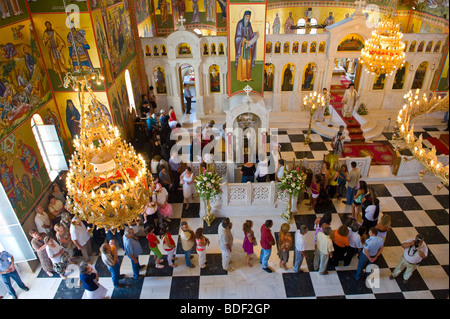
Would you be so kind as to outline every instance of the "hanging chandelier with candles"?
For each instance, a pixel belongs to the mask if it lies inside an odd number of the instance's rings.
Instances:
[[[402,109],[400,109],[397,119],[397,124],[399,128],[399,137],[404,140],[408,149],[424,168],[420,173],[421,178],[427,172],[434,174],[443,183],[435,188],[439,191],[444,185],[449,186],[449,165],[444,166],[438,159],[434,145],[431,150],[427,152],[423,148],[422,144],[423,138],[421,134],[416,141],[414,134],[414,124],[410,125],[412,120],[418,116],[431,113],[437,111],[448,111],[449,107],[449,97],[448,92],[444,98],[433,93],[428,96],[426,92],[421,94],[419,90],[414,91],[416,92],[411,91],[404,96],[405,102]]]
[[[70,160],[69,171],[66,178],[66,184],[68,192],[67,205],[68,210],[88,223],[98,227],[114,230],[122,229],[125,225],[133,222],[143,210],[149,199],[152,179],[147,173],[146,164],[141,155],[136,153],[133,147],[122,140],[118,128],[111,123],[103,110],[104,106],[93,93],[93,83],[100,85],[104,78],[99,71],[89,67],[81,67],[65,74],[64,85],[65,89],[71,87],[78,95],[81,110],[80,131],[79,136],[74,136],[74,152]],[[81,65],[77,49],[73,51],[80,67]],[[68,10],[65,10],[69,21],[70,21]],[[76,43],[72,42],[73,47],[77,48]],[[67,8],[64,0],[63,5]],[[71,40],[74,41],[73,33]],[[71,32],[75,28],[70,28]]]
[[[405,58],[405,44],[402,40],[403,34],[400,30],[400,23],[397,21],[395,8],[392,4],[388,12],[380,22],[376,30],[372,31],[371,38],[365,41],[365,45],[361,52],[360,63],[364,64],[368,73],[371,73],[377,76],[384,74],[390,75],[398,68],[403,66]]]
[[[110,123],[103,111],[101,103],[94,94],[89,84],[89,77],[85,76],[72,77],[72,80],[66,79],[78,88],[81,102],[82,111],[80,127],[80,135],[75,137],[73,142],[75,150],[70,161],[70,166],[66,181],[68,192],[68,210],[88,223],[93,224],[99,228],[120,229],[134,221],[141,212],[148,201],[150,192],[148,186],[151,181],[148,176],[145,162],[140,154],[136,154],[133,147],[122,140],[118,129]]]

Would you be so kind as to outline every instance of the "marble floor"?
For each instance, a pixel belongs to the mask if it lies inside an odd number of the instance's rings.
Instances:
[[[272,229],[277,239],[280,227],[284,220],[277,215],[260,217],[257,210],[246,216],[232,218],[234,241],[231,266],[236,270],[229,273],[221,268],[221,256],[218,241],[218,226],[223,218],[216,219],[209,228],[199,216],[199,200],[191,204],[189,209],[185,211],[181,192],[169,197],[174,213],[169,229],[177,245],[177,268],[168,267],[164,254],[164,269],[155,269],[154,256],[150,253],[145,237],[140,238],[145,253],[138,257],[141,264],[146,266],[141,272],[142,278],[132,279],[131,261],[120,248],[121,273],[126,277],[120,280],[124,287],[113,288],[110,274],[98,256],[92,256],[91,261],[99,275],[101,284],[108,289],[108,296],[114,299],[279,299],[304,298],[389,299],[426,299],[449,298],[449,195],[446,187],[435,193],[435,179],[415,182],[380,181],[368,184],[375,188],[381,201],[382,213],[391,215],[393,228],[387,235],[383,252],[376,263],[379,268],[380,282],[378,287],[368,288],[364,281],[356,281],[353,277],[357,264],[357,257],[354,257],[350,265],[345,267],[341,264],[324,277],[313,270],[314,233],[313,224],[316,217],[327,211],[332,212],[332,228],[336,229],[346,221],[350,208],[335,198],[330,204],[318,205],[314,212],[306,208],[307,198],[298,204],[298,212],[295,216],[295,222],[290,225],[290,232],[294,232],[302,225],[307,225],[310,230],[307,235],[307,257],[301,268],[305,272],[298,274],[292,271],[294,253],[291,249],[287,271],[279,267],[279,259],[274,249],[268,264],[274,271],[271,275],[262,270],[259,262],[260,246],[256,246],[251,268],[245,265],[245,254],[242,248],[243,237],[242,224],[248,219],[253,220],[255,236],[260,240],[260,227],[268,217],[274,220],[274,225]],[[78,267],[71,265],[69,279],[63,280],[56,275],[50,278],[42,269],[32,273],[21,273],[22,278],[31,289],[27,292],[17,289],[19,299],[84,299],[86,295],[84,288],[78,285]],[[429,254],[406,285],[400,276],[393,280],[388,279],[390,274],[397,264],[403,252],[400,244],[407,239],[414,237],[418,232],[422,233],[429,248]],[[186,267],[179,237],[180,223],[185,220],[193,230],[201,226],[212,243],[206,249],[209,268],[199,269],[197,254],[193,254],[194,269]]]

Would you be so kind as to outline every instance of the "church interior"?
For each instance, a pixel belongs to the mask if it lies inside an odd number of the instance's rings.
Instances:
[[[0,199],[0,298],[7,299],[320,299],[449,299],[449,135],[448,130],[449,50],[449,0],[441,0],[53,0],[0,0]],[[246,246],[250,237],[245,229],[249,219],[253,225],[254,245]],[[368,251],[373,242],[381,242],[376,257]],[[87,244],[83,243],[75,228],[85,229]],[[109,249],[114,265],[110,265],[104,249]],[[265,248],[268,232],[274,241]],[[55,256],[51,247],[62,248]],[[233,246],[224,246],[231,236]],[[368,217],[372,205],[376,213]]]

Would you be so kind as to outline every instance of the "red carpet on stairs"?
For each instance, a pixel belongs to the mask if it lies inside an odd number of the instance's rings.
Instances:
[[[348,118],[342,116],[342,106],[343,108],[342,100],[342,96],[331,94],[334,99],[331,103],[332,106],[336,111],[345,123],[347,127],[347,129],[349,133],[349,137],[351,140],[351,142],[364,142],[365,140],[364,136],[363,135],[363,131],[361,130],[361,126],[357,120],[354,117]]]
[[[442,140],[434,137],[428,137],[426,138],[434,147],[435,145],[436,150],[442,154],[447,155],[449,155],[449,146],[445,144]]]

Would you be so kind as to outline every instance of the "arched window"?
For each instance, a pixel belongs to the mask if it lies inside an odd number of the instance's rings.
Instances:
[[[297,30],[297,34],[305,34],[306,19],[302,18],[297,21],[297,26],[302,28],[298,29]]]
[[[438,41],[435,46],[434,49],[434,51],[435,53],[440,51],[441,45],[441,41]]]
[[[68,170],[67,164],[58,135],[55,125],[45,125],[42,117],[38,114],[34,114],[31,120],[31,127],[34,136],[49,177],[53,182],[62,170]],[[28,148],[31,146],[24,145],[22,141],[20,141],[24,147]]]
[[[127,92],[130,108],[130,113],[134,112],[132,111],[136,112],[135,100],[134,97],[132,84],[129,70],[127,69],[126,68],[125,75],[125,80]]]
[[[313,18],[311,18],[310,25],[311,25],[311,29],[310,34],[317,34],[317,27],[318,23],[317,19]]]
[[[270,34],[270,23],[268,22],[266,22],[266,29],[265,30],[266,34]]]

